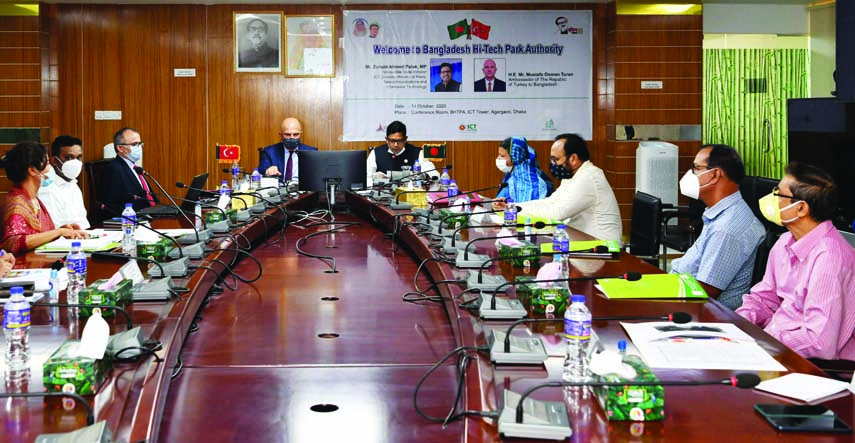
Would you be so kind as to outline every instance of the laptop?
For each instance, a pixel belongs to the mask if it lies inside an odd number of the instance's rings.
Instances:
[[[199,198],[202,190],[206,185],[209,173],[205,172],[194,177],[185,195],[179,205],[182,211],[186,212],[193,213],[195,209],[195,203]],[[138,212],[138,216],[161,217],[176,217],[179,215],[177,210],[169,204],[159,204],[154,206],[142,209]]]

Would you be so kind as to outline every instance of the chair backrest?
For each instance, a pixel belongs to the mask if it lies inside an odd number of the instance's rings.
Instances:
[[[756,253],[752,274],[751,287],[763,279],[767,265],[770,252],[772,248],[778,240],[781,234],[781,233],[767,229],[764,237],[762,241],[758,246]]]
[[[855,248],[855,233],[846,232],[846,231],[839,230],[840,234],[847,240],[847,242]]]
[[[108,165],[114,160],[111,159],[103,159],[90,162],[84,164],[86,176],[86,184],[89,209],[87,212],[87,217],[91,225],[95,226],[106,218],[101,212],[100,208],[95,207],[94,202],[99,201],[100,197],[98,193],[103,172]]]
[[[740,185],[740,192],[744,200],[758,220],[763,224],[766,229],[780,234],[786,232],[786,228],[774,224],[765,219],[759,207],[759,199],[769,194],[778,184],[778,180],[763,177],[751,176],[746,176]]]
[[[658,254],[660,243],[662,212],[662,203],[660,198],[651,195],[643,192],[636,192],[633,202],[631,218],[630,239],[630,254],[637,256],[655,256]]]

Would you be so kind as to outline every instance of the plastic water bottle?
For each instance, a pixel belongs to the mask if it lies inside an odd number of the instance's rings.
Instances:
[[[517,208],[515,203],[513,199],[509,197],[506,200],[506,206],[504,212],[504,225],[509,226],[515,226],[517,223]]]
[[[525,222],[524,233],[526,237],[530,239],[533,238],[533,228],[532,224],[531,219],[530,217],[526,217]]]
[[[553,236],[553,248],[552,248],[554,252],[569,252],[569,236],[566,231],[566,226],[563,224],[559,224]],[[559,256],[555,256],[556,260],[564,255],[563,253]]]
[[[60,284],[58,274],[58,270],[54,269],[51,269],[49,283],[50,281],[50,289],[48,295],[48,302],[54,304],[59,302]],[[50,326],[60,326],[59,313],[59,307],[51,307],[49,313]]]
[[[447,189],[447,198],[449,206],[453,205],[456,201],[459,193],[459,188],[457,187],[456,180],[450,180]]]
[[[448,169],[447,168],[443,168],[442,173],[440,177],[440,190],[447,190],[448,186],[449,186],[451,181],[450,176],[448,173]]]
[[[221,196],[224,195],[228,197],[230,196],[231,192],[229,188],[228,183],[226,180],[222,180],[221,183],[219,190],[219,193]]]
[[[240,169],[240,165],[236,160],[231,167],[232,183],[232,189],[239,189],[241,184]]]
[[[422,184],[420,173],[421,173],[421,166],[417,159],[412,167],[413,178],[412,183],[415,188],[421,188]]]
[[[563,380],[570,382],[584,382],[590,380],[590,373],[588,355],[587,351],[591,340],[591,314],[585,304],[585,295],[572,295],[571,304],[565,311],[565,330],[566,352],[563,375]]]
[[[29,346],[30,312],[30,304],[24,297],[23,287],[17,286],[10,288],[11,295],[4,308],[4,318],[3,322],[6,345],[5,357],[6,371],[6,380],[16,380],[26,377],[29,367],[30,350]]]
[[[470,199],[468,195],[464,195],[464,196],[460,198],[462,208],[465,213],[471,213],[471,203]]]
[[[251,175],[251,179],[250,188],[252,190],[258,190],[261,186],[261,179],[262,177],[257,168],[255,169],[254,169]]]
[[[87,259],[79,241],[73,241],[72,248],[66,260],[66,265],[69,276],[67,291],[67,302],[70,304],[79,304],[79,292],[86,286]]]
[[[122,252],[129,256],[136,256],[136,244],[135,233],[137,217],[135,212],[131,203],[127,203],[122,213],[122,228],[123,232],[122,245]]]
[[[195,225],[196,230],[204,230],[204,225],[202,217],[202,208],[201,204],[198,200],[195,205],[194,211]]]

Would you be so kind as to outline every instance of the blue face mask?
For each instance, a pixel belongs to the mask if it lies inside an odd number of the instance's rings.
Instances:
[[[142,156],[143,148],[141,145],[135,145],[131,147],[131,151],[128,154],[128,158],[131,162],[135,163],[139,161],[140,160]]]
[[[42,174],[41,188],[42,187],[44,188],[50,186],[54,181],[54,176],[55,174],[52,167],[49,167],[49,169],[46,173]]]

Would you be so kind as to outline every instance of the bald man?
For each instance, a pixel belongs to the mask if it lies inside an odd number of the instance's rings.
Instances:
[[[300,122],[295,118],[290,117],[283,120],[278,133],[281,142],[264,148],[260,155],[260,163],[258,169],[263,175],[278,177],[285,181],[298,180],[298,157],[295,153],[299,150],[318,151],[316,147],[306,145],[301,143],[302,129]]]
[[[496,79],[497,67],[496,62],[492,59],[486,59],[483,64],[482,69],[484,76],[482,79],[478,80],[474,83],[474,92],[506,92],[506,86],[505,82],[497,78]]]

